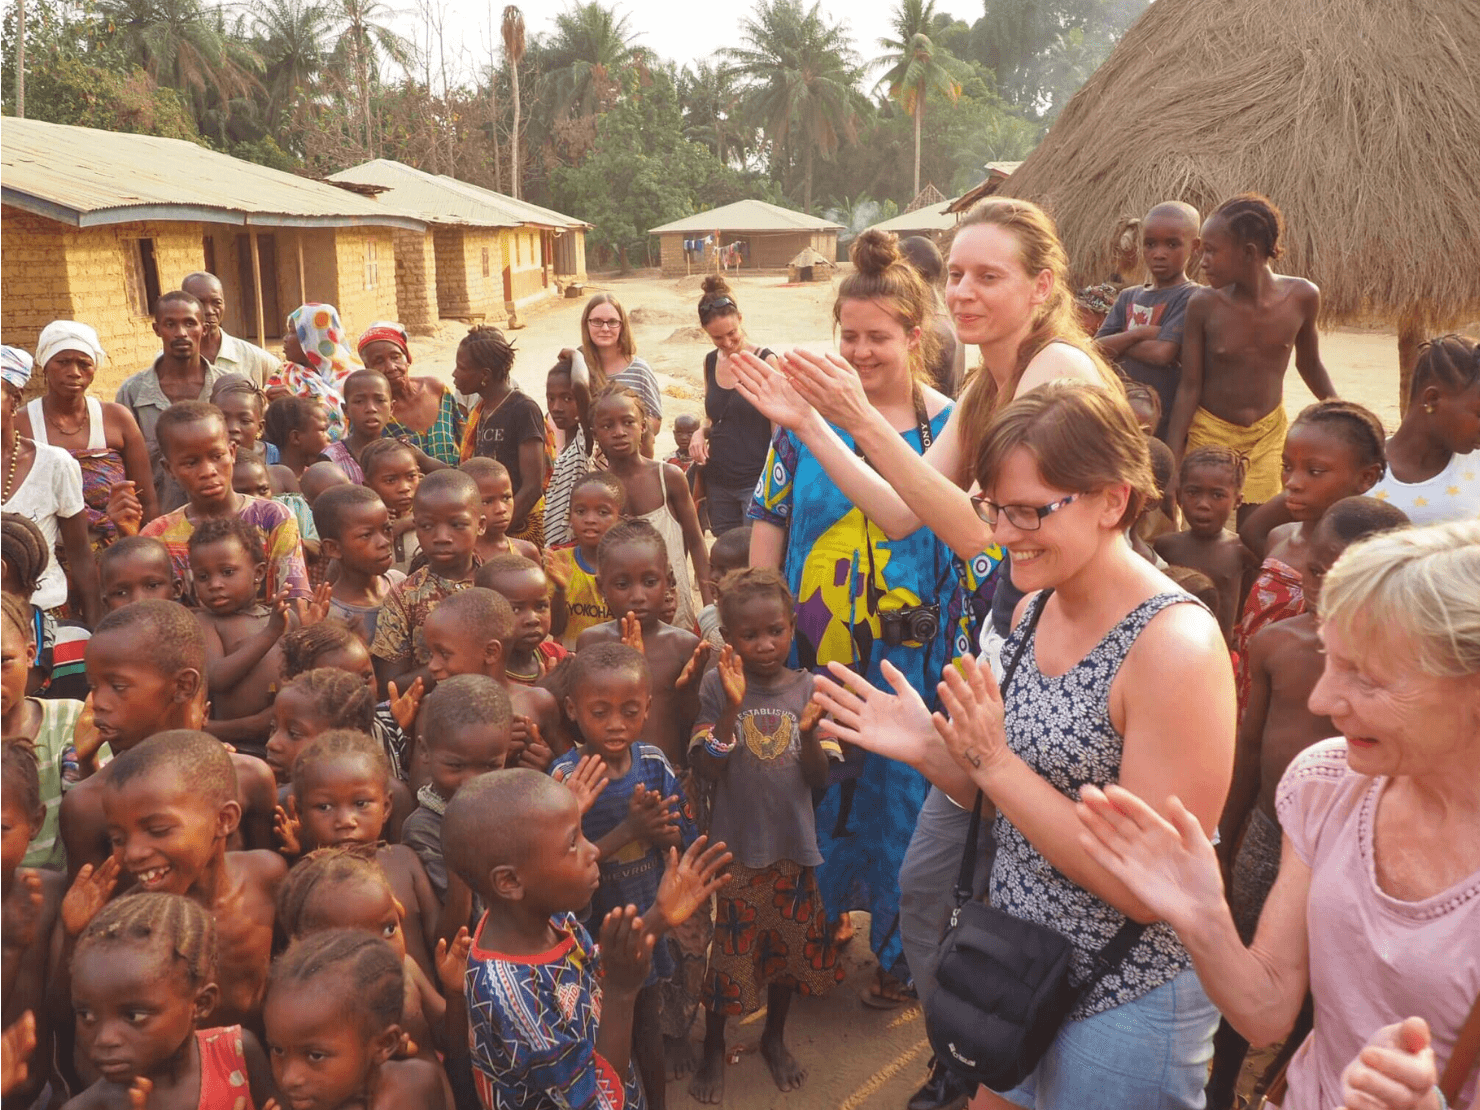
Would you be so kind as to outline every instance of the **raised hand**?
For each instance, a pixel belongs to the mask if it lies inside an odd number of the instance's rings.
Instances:
[[[514,719],[524,723],[524,737],[518,759],[518,766],[544,772],[553,759],[553,751],[544,739],[535,721],[527,716],[519,716]]]
[[[556,780],[564,783],[576,797],[580,814],[584,816],[588,812],[595,800],[605,789],[609,782],[605,772],[605,762],[600,756],[588,755],[581,758],[576,767],[567,774],[564,769],[558,769],[553,773]]]
[[[547,547],[542,551],[542,562],[546,575],[559,591],[563,592],[569,589],[571,573],[571,565],[569,561],[560,557],[553,548]]]
[[[674,687],[676,691],[683,690],[687,688],[702,675],[712,650],[712,645],[705,640],[701,640],[676,680]]]
[[[724,870],[734,859],[723,840],[708,846],[708,836],[700,835],[680,857],[676,848],[669,848],[665,869],[655,900],[654,909],[662,918],[661,924],[675,926],[683,922],[716,891],[729,880]]]
[[[44,900],[41,878],[37,870],[26,868],[16,869],[14,877],[17,889],[13,891],[13,897],[5,899],[2,923],[4,947],[24,952],[36,941]]]
[[[837,662],[829,663],[830,677],[818,676],[815,681],[814,699],[828,716],[818,725],[824,734],[918,768],[939,745],[929,711],[922,699],[899,670],[886,660],[881,664],[881,673],[896,692],[892,695],[876,688],[865,679]]]
[[[137,495],[136,484],[132,481],[121,481],[110,485],[108,500],[105,507],[105,513],[114,523],[120,535],[127,536],[138,535],[142,522],[142,505]]]
[[[814,407],[824,419],[847,429],[855,429],[875,411],[867,398],[856,370],[838,355],[795,348],[781,356],[781,368],[790,384],[804,400]]]
[[[73,746],[77,756],[81,780],[90,777],[96,770],[96,759],[103,742],[102,737],[95,724],[94,706],[92,694],[90,690],[74,726],[73,737]]]
[[[635,906],[629,905],[609,911],[602,923],[599,940],[603,974],[609,989],[636,992],[645,982],[650,964],[655,937],[645,930]]]
[[[782,373],[749,351],[739,351],[731,358],[730,365],[736,376],[737,387],[743,396],[772,422],[795,432],[816,412],[812,406]]]
[[[399,693],[395,681],[387,682],[387,690],[390,712],[403,732],[409,733],[413,726],[425,688],[423,679],[418,676],[404,694]]]
[[[295,604],[300,626],[304,627],[321,622],[327,618],[331,609],[332,583],[324,582],[316,586],[310,600],[298,599]]]
[[[293,602],[289,595],[289,587],[285,586],[272,595],[268,603],[271,609],[271,613],[267,626],[275,637],[280,637],[287,629],[289,625],[288,613],[293,606]]]
[[[1436,1110],[1440,1103],[1434,1093],[1439,1077],[1429,1027],[1421,1017],[1410,1017],[1402,1022],[1382,1027],[1373,1034],[1354,1060],[1342,1072],[1342,1110]]]
[[[990,771],[1010,757],[1004,726],[1004,706],[998,685],[989,668],[981,665],[971,655],[960,659],[960,668],[948,665],[943,672],[943,680],[938,687],[941,703],[949,715],[936,712],[932,717],[935,730],[955,760],[970,774],[979,771]]]
[[[111,855],[100,865],[84,864],[63,898],[60,909],[61,918],[68,935],[75,939],[79,936],[93,917],[107,902],[116,887],[120,871],[118,858]]]
[[[7,1095],[27,1079],[29,1072],[29,1059],[37,1043],[35,1018],[32,1011],[27,1010],[0,1035],[0,1095]]]
[[[295,859],[302,854],[301,831],[301,822],[298,815],[295,796],[290,793],[286,800],[288,806],[274,806],[274,832],[279,844],[279,853],[289,860]]]
[[[1136,795],[1113,783],[1104,789],[1085,785],[1075,810],[1084,828],[1078,840],[1093,859],[1128,887],[1157,916],[1182,932],[1219,910],[1223,900],[1223,884],[1215,850],[1196,818],[1173,796],[1166,805],[1169,821]]]
[[[462,996],[465,992],[465,976],[471,944],[471,936],[467,927],[463,925],[458,931],[450,945],[445,937],[438,939],[434,957],[438,977],[445,997]]]
[[[675,807],[678,801],[676,795],[665,798],[656,791],[651,791],[639,783],[634,789],[629,806],[627,821],[630,830],[635,838],[651,846],[660,845],[671,840],[677,831],[678,825]]]
[[[728,706],[732,709],[738,709],[742,703],[746,692],[746,681],[742,661],[731,645],[727,644],[722,649],[718,665],[721,683]]]
[[[821,704],[816,699],[808,702],[799,720],[799,730],[803,735],[812,732],[822,720],[823,712]]]
[[[641,652],[645,650],[641,625],[634,612],[630,611],[619,620],[620,641],[624,644]]]

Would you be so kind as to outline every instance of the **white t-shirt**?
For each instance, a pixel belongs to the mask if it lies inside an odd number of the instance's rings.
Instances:
[[[1402,510],[1416,527],[1445,522],[1480,519],[1480,451],[1462,455],[1456,453],[1440,473],[1425,481],[1411,484],[1399,481],[1389,472],[1369,491],[1369,495]]]
[[[37,524],[47,543],[49,561],[31,601],[38,609],[50,609],[66,603],[68,590],[65,575],[54,554],[60,533],[60,521],[83,512],[85,507],[80,466],[66,450],[37,442],[35,446],[36,456],[32,468],[9,499],[3,503],[3,511],[23,514]]]

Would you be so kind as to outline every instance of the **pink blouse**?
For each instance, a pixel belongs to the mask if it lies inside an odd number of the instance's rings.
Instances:
[[[1279,783],[1276,804],[1281,826],[1293,850],[1312,870],[1307,912],[1310,988],[1315,1000],[1314,1030],[1291,1061],[1283,1110],[1333,1110],[1341,1104],[1341,1073],[1377,1029],[1416,1014],[1429,1022],[1440,1073],[1450,1056],[1457,1034],[1480,990],[1480,871],[1435,896],[1416,902],[1403,902],[1383,892],[1377,884],[1373,840],[1377,804],[1389,779],[1363,776],[1348,769],[1346,741],[1338,737],[1310,747],[1293,761]],[[1478,1086],[1472,1075],[1457,1104],[1468,1105]]]

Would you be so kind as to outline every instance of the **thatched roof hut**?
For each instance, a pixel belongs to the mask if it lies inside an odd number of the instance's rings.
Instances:
[[[1280,270],[1308,277],[1322,287],[1324,324],[1372,317],[1394,322],[1408,338],[1480,316],[1480,51],[1476,47],[1480,0],[1157,0],[1135,23],[1105,62],[1069,103],[1042,143],[1002,187],[1001,194],[1030,198],[1052,210],[1079,280],[1096,279],[1109,271],[1109,231],[1123,215],[1140,215],[1161,199],[1184,199],[1206,214],[1229,196],[1248,191],[1266,194],[1283,210],[1288,228]]]
[[[817,251],[809,247],[800,251],[787,265],[788,281],[792,283],[830,280],[836,268],[835,264]]]

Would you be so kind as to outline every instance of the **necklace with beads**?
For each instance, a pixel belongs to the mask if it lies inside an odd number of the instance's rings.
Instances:
[[[12,434],[10,463],[8,467],[3,489],[3,494],[0,494],[0,501],[9,501],[15,490],[15,480],[18,467],[20,434],[18,429]]]

